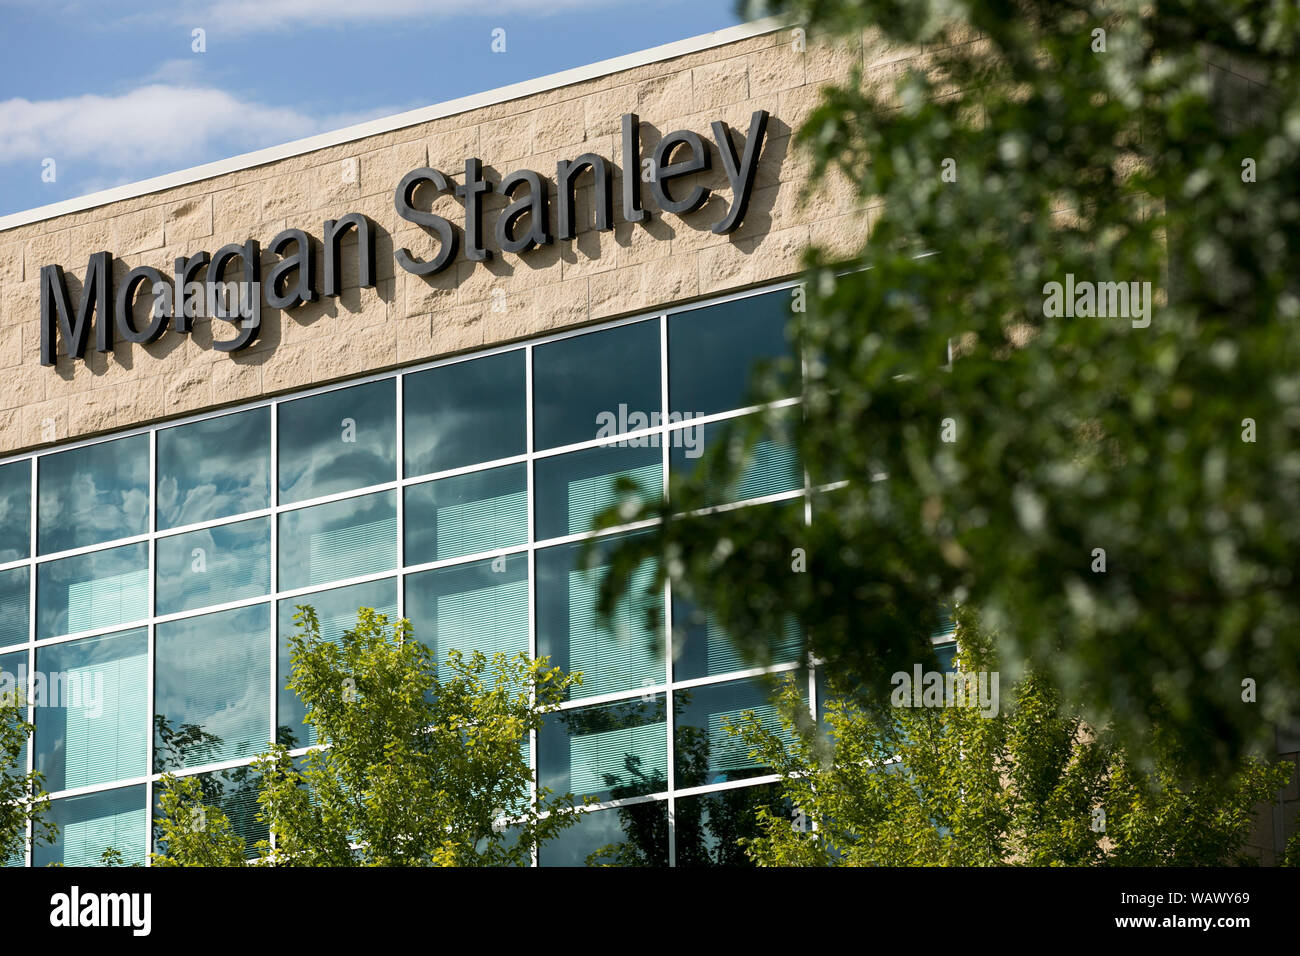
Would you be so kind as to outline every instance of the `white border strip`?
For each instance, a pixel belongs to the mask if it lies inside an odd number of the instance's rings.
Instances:
[[[769,17],[556,73],[356,125],[102,191],[0,217],[0,232],[21,226],[251,168],[338,145],[629,70],[639,66],[664,61],[772,32],[785,26],[783,19]]]

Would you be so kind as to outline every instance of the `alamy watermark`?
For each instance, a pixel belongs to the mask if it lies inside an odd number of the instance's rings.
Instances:
[[[102,716],[104,700],[104,676],[102,671],[32,671],[29,685],[26,665],[19,664],[16,674],[0,668],[0,706],[10,706],[22,701],[38,708],[64,708],[81,710],[87,718],[94,719]]]
[[[1073,273],[1065,275],[1065,283],[1050,281],[1043,286],[1044,303],[1043,310],[1045,317],[1052,318],[1068,317],[1129,318],[1134,328],[1147,328],[1151,321],[1152,299],[1151,281],[1113,282],[1095,282],[1084,280],[1076,282]]]
[[[923,671],[921,663],[916,663],[912,672],[898,671],[891,676],[892,691],[890,700],[893,707],[967,707],[978,708],[981,716],[990,718],[999,713],[999,672],[955,672]]]
[[[595,438],[606,438],[632,431],[638,431],[650,428],[658,428],[661,424],[674,425],[700,417],[696,412],[670,412],[665,416],[658,412],[629,411],[627,404],[621,402],[616,413],[608,410],[599,412],[596,417],[597,432]],[[698,424],[668,431],[670,447],[684,448],[686,457],[693,459],[699,458],[703,451],[702,426]],[[660,432],[624,438],[615,443],[619,447],[659,447]]]
[[[166,282],[155,283],[152,290],[154,296],[151,317],[156,320],[173,315],[182,315],[188,318],[215,318],[231,321],[239,318],[246,326],[253,323],[261,296],[261,282],[230,281],[202,283],[196,281],[185,284],[179,294],[178,308],[173,311],[173,299],[172,286]]]

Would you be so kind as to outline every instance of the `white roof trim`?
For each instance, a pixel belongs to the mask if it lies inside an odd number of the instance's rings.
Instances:
[[[438,119],[628,70],[634,67],[667,60],[778,30],[786,23],[775,17],[754,21],[483,92],[229,158],[0,217],[0,231],[156,192]]]

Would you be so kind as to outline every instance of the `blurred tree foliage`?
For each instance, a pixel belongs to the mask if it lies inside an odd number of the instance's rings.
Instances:
[[[657,533],[625,540],[603,581],[603,606],[610,609],[642,559],[653,557],[679,593],[704,608],[755,657],[793,614],[815,655],[879,693],[889,674],[929,657],[928,638],[946,606],[971,605],[999,636],[1002,666],[1013,677],[1032,665],[1042,680],[1079,702],[1092,726],[1112,728],[1148,770],[1155,723],[1181,743],[1188,768],[1227,768],[1300,708],[1300,394],[1300,5],[1246,0],[942,0],[777,0],[764,8],[803,26],[810,44],[853,38],[924,50],[897,81],[878,81],[865,43],[865,73],[828,89],[795,138],[811,154],[815,182],[843,174],[874,212],[870,239],[850,258],[811,248],[790,324],[804,351],[801,415],[764,414],[740,420],[708,448],[692,476],[670,484],[671,508],[648,497],[604,520],[662,519]],[[760,433],[787,430],[812,478],[811,523],[800,508],[755,507],[699,514],[720,482],[732,481]],[[1049,283],[1150,283],[1154,301],[1147,316],[1056,316]]]

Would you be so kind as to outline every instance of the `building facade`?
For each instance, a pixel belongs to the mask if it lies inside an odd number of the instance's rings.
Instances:
[[[542,865],[582,864],[603,847],[622,843],[638,862],[682,865],[739,862],[737,821],[777,799],[771,775],[720,729],[741,710],[767,708],[767,677],[793,675],[816,708],[821,675],[803,661],[798,631],[771,635],[772,666],[751,669],[716,627],[664,588],[660,634],[642,632],[643,599],[625,601],[618,628],[598,626],[594,578],[576,567],[577,550],[620,475],[664,491],[725,420],[755,411],[746,384],[756,362],[797,355],[785,335],[803,250],[810,244],[849,254],[865,239],[873,215],[835,175],[803,197],[810,167],[791,139],[826,85],[862,69],[867,82],[888,80],[922,61],[872,35],[828,45],[772,23],[756,23],[0,220],[0,680],[26,689],[36,733],[21,762],[43,773],[60,839],[11,865],[94,864],[110,845],[130,863],[146,860],[160,774],[200,774],[248,840],[258,839],[250,764],[271,739],[309,747],[301,703],[283,688],[296,606],[313,605],[327,637],[340,635],[363,605],[412,620],[416,636],[435,650],[525,651],[584,674],[584,683],[528,747],[542,785],[600,801],[539,858]],[[757,507],[808,502],[805,474],[792,450],[775,440],[760,444],[733,499]],[[1278,808],[1261,810],[1250,852],[1272,863],[1297,800],[1294,777]]]
[[[742,709],[767,707],[765,676],[790,672],[816,701],[818,676],[803,663],[798,632],[772,635],[773,665],[749,669],[715,626],[664,590],[661,634],[639,633],[644,607],[629,598],[621,627],[602,628],[594,618],[595,581],[574,562],[619,474],[666,491],[669,474],[688,469],[723,420],[753,411],[747,380],[757,361],[797,356],[785,335],[802,250],[811,242],[848,252],[863,240],[871,215],[836,178],[801,201],[808,165],[791,141],[822,87],[866,62],[881,77],[905,68],[908,56],[872,40],[826,46],[762,22],[0,220],[0,670],[27,690],[36,733],[22,760],[44,774],[60,841],[12,864],[94,864],[109,845],[133,863],[147,859],[156,784],[163,771],[202,775],[249,840],[258,838],[250,763],[272,739],[310,746],[300,702],[283,688],[295,606],[312,604],[327,636],[340,634],[363,605],[412,620],[416,636],[435,650],[525,651],[584,674],[582,687],[529,746],[542,785],[600,800],[539,862],[572,865],[636,830],[642,863],[693,865],[734,859],[736,811],[774,800],[770,777],[720,727]],[[776,440],[759,445],[737,496],[758,506],[806,498],[805,475],[792,450]]]

